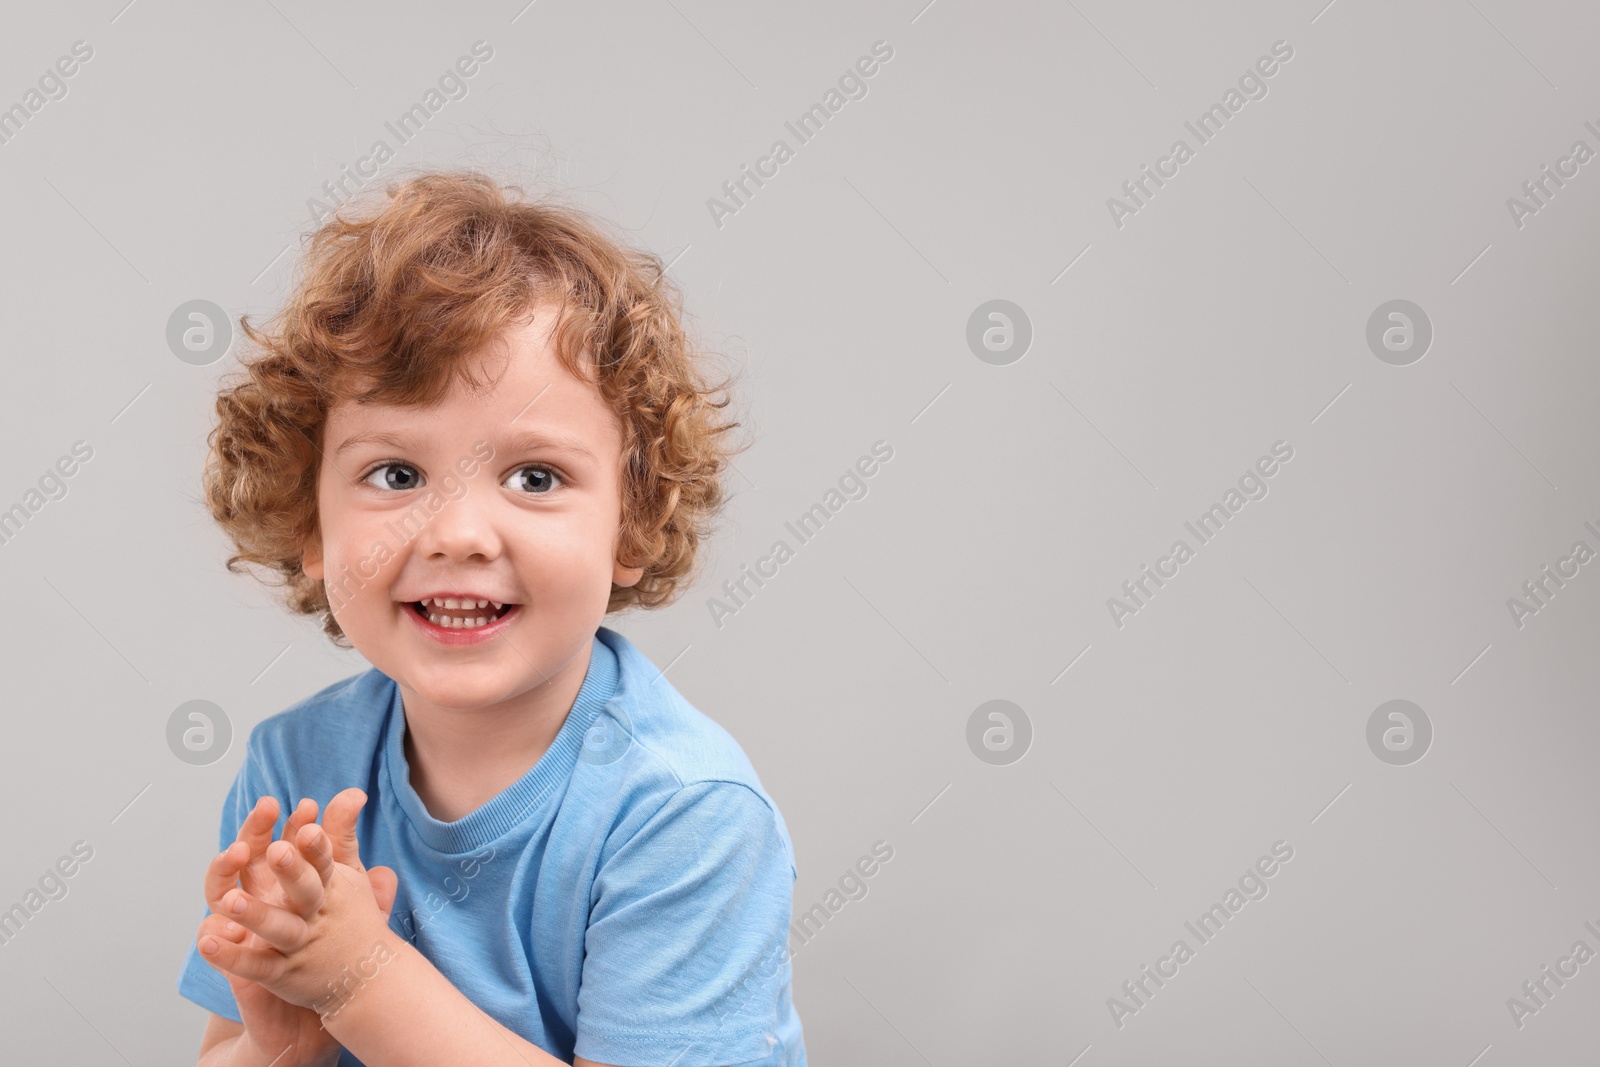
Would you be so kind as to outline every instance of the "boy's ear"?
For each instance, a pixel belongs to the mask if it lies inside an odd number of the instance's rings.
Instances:
[[[302,554],[302,570],[306,575],[314,580],[322,580],[324,576],[322,551],[319,541],[314,539],[311,543],[307,545]]]
[[[641,579],[644,567],[624,567],[617,559],[616,553],[620,548],[625,534],[624,530],[619,528],[613,547],[613,584],[620,588],[634,587]]]
[[[635,585],[641,580],[644,567],[624,567],[619,563],[614,562],[613,583],[619,587],[631,587]]]

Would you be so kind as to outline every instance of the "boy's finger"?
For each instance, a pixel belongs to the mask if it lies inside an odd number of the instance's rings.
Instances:
[[[329,801],[323,817],[322,825],[332,845],[332,858],[359,871],[365,869],[360,862],[356,828],[359,814],[367,799],[367,795],[358,788],[352,787],[342,791]]]
[[[207,868],[205,879],[205,899],[214,908],[223,895],[238,882],[240,873],[249,858],[247,849],[239,841],[235,841],[225,850],[214,857]]]
[[[276,977],[284,958],[271,948],[251,948],[227,939],[223,931],[226,920],[212,914],[203,920],[197,933],[196,942],[202,957],[215,967],[238,978],[259,982],[271,981]]]
[[[314,871],[322,886],[326,887],[330,882],[335,872],[335,861],[331,843],[324,828],[313,824],[302,828],[294,841],[300,856]]]
[[[251,846],[253,855],[271,841],[271,834],[280,813],[277,798],[270,796],[261,796],[243,821],[238,838]]]
[[[316,801],[310,798],[303,798],[288,818],[279,839],[293,842],[301,826],[315,822],[317,818],[318,810]]]
[[[397,876],[394,870],[385,866],[378,866],[369,869],[367,873],[379,908],[386,919],[391,914],[397,891]]]
[[[295,843],[285,838],[270,846],[266,855],[283,893],[284,903],[289,910],[304,918],[314,915],[322,904],[326,877]],[[303,828],[295,842],[314,831]],[[332,867],[330,860],[328,867],[330,875]]]
[[[281,952],[291,952],[303,946],[308,930],[306,922],[298,915],[284,908],[268,904],[238,889],[234,889],[225,894],[215,915],[210,917],[233,921],[253,933]]]
[[[251,857],[255,861],[247,868],[248,876],[241,881],[247,891],[262,899],[278,903],[276,896],[280,883],[269,862],[263,861],[264,851]],[[300,827],[309,823],[314,823],[317,815],[317,803],[309,798],[303,798],[288,818],[279,839],[292,842]]]
[[[266,847],[273,841],[273,831],[279,815],[279,806],[275,797],[262,796],[241,825],[237,840],[244,842],[248,850],[245,865],[239,876],[241,884],[252,893],[264,893],[271,883],[270,877],[258,862]]]
[[[354,889],[371,891],[370,878],[364,885],[359,879],[368,873],[356,863],[354,874],[339,869],[340,863],[335,857],[336,853],[324,827],[310,826],[302,828],[297,840],[302,857],[315,869],[325,889],[336,874]]]
[[[219,915],[213,914],[207,916],[200,926],[197,938],[208,935],[217,937],[232,944],[259,949],[267,947],[265,942],[258,938],[238,923]]]

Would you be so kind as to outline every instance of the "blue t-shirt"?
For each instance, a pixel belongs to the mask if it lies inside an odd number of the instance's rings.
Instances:
[[[312,797],[322,810],[336,793],[355,785],[369,795],[357,827],[364,865],[393,867],[399,886],[389,926],[430,960],[462,994],[505,1026],[560,1059],[623,1065],[759,1064],[804,1067],[802,1025],[792,1005],[787,937],[796,869],[787,827],[736,740],[688,703],[630,641],[602,625],[596,632],[586,679],[552,745],[524,776],[471,814],[450,823],[432,818],[411,786],[403,745],[404,711],[397,683],[374,668],[325,689],[255,726],[222,816],[218,849],[229,846],[258,797],[272,794],[281,804],[275,839],[300,797]],[[228,1019],[241,1019],[227,981],[191,945],[177,988],[183,996]],[[346,1049],[338,1063],[347,1067],[361,1063]]]

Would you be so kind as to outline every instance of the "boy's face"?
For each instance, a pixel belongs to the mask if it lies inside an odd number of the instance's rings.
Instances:
[[[374,666],[434,706],[467,709],[507,702],[555,678],[586,651],[605,614],[612,585],[632,586],[643,572],[614,562],[621,514],[621,428],[595,386],[572,375],[560,362],[548,337],[555,311],[542,306],[530,326],[510,329],[480,354],[475,376],[494,380],[487,392],[470,393],[458,379],[443,402],[428,408],[340,402],[328,415],[318,484],[319,540],[303,555],[305,573],[323,582],[336,617],[349,640]],[[435,596],[460,606],[436,605]]]

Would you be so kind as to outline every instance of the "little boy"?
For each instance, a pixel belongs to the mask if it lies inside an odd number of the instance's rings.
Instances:
[[[618,246],[577,211],[522,201],[478,173],[432,172],[389,189],[389,201],[367,217],[334,216],[313,236],[295,294],[269,332],[240,323],[260,351],[220,393],[204,483],[209,508],[237,546],[228,568],[254,563],[277,573],[292,611],[318,615],[334,643],[354,646],[373,666],[256,725],[221,820],[221,847],[204,880],[209,907],[179,980],[179,992],[213,1012],[201,1046],[201,1065],[501,1066],[805,1065],[801,1025],[791,1001],[787,940],[795,867],[787,826],[734,738],[690,705],[628,639],[599,624],[611,611],[670,602],[688,576],[722,493],[726,402],[701,381],[679,319],[677,298],[655,257]]]

